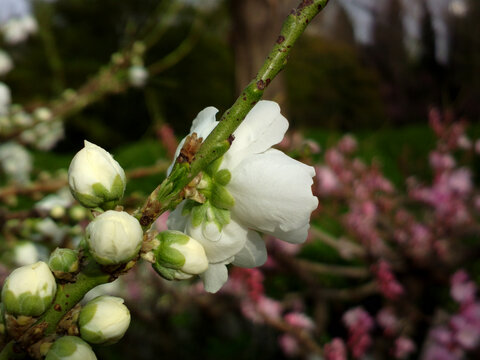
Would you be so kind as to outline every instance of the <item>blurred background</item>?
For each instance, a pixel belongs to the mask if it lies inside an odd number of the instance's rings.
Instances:
[[[480,3],[476,0],[331,0],[325,10],[311,23],[294,48],[284,71],[271,83],[263,98],[279,102],[292,130],[279,147],[293,156],[318,168],[314,191],[321,199],[310,241],[303,247],[287,249],[268,239],[274,258],[260,271],[235,272],[229,288],[219,295],[206,295],[194,284],[170,284],[153,276],[145,266],[106,291],[124,296],[135,320],[125,339],[115,346],[96,349],[99,359],[155,359],[165,357],[223,359],[341,358],[328,357],[330,348],[350,358],[477,359],[480,336],[480,306],[475,297],[476,285],[480,279],[479,181],[480,125]],[[17,245],[34,241],[36,256],[40,258],[57,245],[74,246],[89,219],[62,191],[69,162],[86,138],[110,151],[131,176],[124,205],[134,210],[163,178],[178,139],[184,137],[199,110],[212,105],[225,112],[256,73],[277,38],[284,19],[297,4],[297,0],[55,0],[51,1],[0,0],[0,81],[8,86],[8,100],[0,90],[0,217],[3,272],[22,261],[16,258]],[[444,331],[444,343],[431,334],[438,325]],[[437,355],[452,352],[451,358]]]

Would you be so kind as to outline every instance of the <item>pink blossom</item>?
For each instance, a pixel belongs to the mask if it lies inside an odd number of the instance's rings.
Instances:
[[[345,159],[343,155],[337,150],[333,148],[326,150],[325,157],[326,162],[331,168],[336,169],[343,168],[343,167],[345,163]]]
[[[380,260],[377,264],[372,267],[372,271],[375,273],[380,290],[385,297],[389,299],[395,299],[404,293],[403,286],[396,280],[395,276],[391,270],[389,263],[384,260]]]
[[[401,336],[395,340],[394,350],[393,353],[396,359],[403,359],[407,357],[413,352],[417,349],[414,343],[411,339],[407,337]]]
[[[334,193],[338,191],[341,185],[336,175],[329,167],[325,166],[317,166],[316,169],[317,189],[319,194],[328,195]]]
[[[478,154],[480,154],[480,139],[477,139],[475,142],[475,152]]]
[[[447,179],[448,185],[451,191],[457,194],[464,196],[468,195],[472,189],[472,176],[471,171],[467,168],[464,167],[451,172]]]
[[[348,329],[349,333],[348,346],[352,352],[353,358],[361,358],[370,346],[372,342],[370,334],[374,324],[370,315],[361,307],[357,307],[347,311],[343,316],[342,320]]]
[[[339,338],[335,338],[329,343],[325,344],[324,348],[324,352],[325,360],[347,360],[346,346],[343,340]]]
[[[471,281],[469,281],[469,277],[467,273],[463,270],[458,270],[451,278],[451,285],[450,294],[452,298],[456,301],[461,304],[472,303],[475,298],[476,288],[475,284]]]
[[[383,307],[377,314],[376,318],[377,322],[384,330],[384,334],[388,336],[394,336],[399,330],[400,325],[399,321],[394,312],[392,308],[388,307]]]
[[[458,138],[457,143],[458,148],[465,150],[468,150],[472,147],[472,143],[470,139],[465,135],[462,135]]]
[[[449,170],[455,167],[455,160],[450,154],[446,153],[441,153],[437,151],[432,151],[429,156],[430,166],[435,170],[441,172],[447,170]]]
[[[356,151],[357,147],[357,141],[352,135],[348,134],[347,134],[342,137],[338,143],[338,149],[342,152],[346,154],[350,154]]]
[[[299,355],[299,350],[300,348],[297,340],[292,336],[288,334],[284,334],[279,337],[278,341],[281,348],[285,354],[286,355],[290,357],[294,357],[298,355]]]
[[[170,213],[171,212],[167,211],[165,212],[159,216],[155,222],[155,229],[159,232],[165,231],[168,230],[167,223],[168,217]]]
[[[314,323],[306,314],[297,312],[292,312],[285,315],[284,318],[287,323],[293,326],[304,330],[311,331],[315,328],[315,324]]]

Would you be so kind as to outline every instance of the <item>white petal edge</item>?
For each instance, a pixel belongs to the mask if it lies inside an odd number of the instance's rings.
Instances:
[[[185,200],[177,206],[175,210],[170,213],[167,220],[167,228],[170,230],[175,230],[179,231],[184,232],[189,218],[188,216],[183,216],[182,213],[185,204]]]
[[[190,221],[188,221],[185,230],[186,234],[198,241],[203,246],[208,259],[210,263],[216,263],[223,262],[235,255],[243,248],[248,237],[249,230],[240,224],[232,218],[228,224],[223,227],[221,232],[218,231],[218,227],[212,222],[209,223],[205,222],[195,228]]]
[[[261,154],[254,154],[245,158],[235,169],[231,170],[232,176],[231,182],[227,185],[227,189],[235,199],[235,204],[231,212],[244,226],[267,233],[274,233],[278,230],[282,233],[287,233],[304,227],[309,221],[311,213],[318,205],[318,200],[312,193],[311,187],[315,173],[315,169],[291,158],[277,150],[271,149]]]
[[[246,268],[251,268],[261,266],[266,262],[267,258],[267,251],[266,247],[265,242],[261,236],[256,232],[252,230],[249,230],[248,238],[246,242],[244,247],[236,254],[234,258],[233,265]]]
[[[205,291],[212,293],[216,293],[228,280],[228,271],[226,265],[222,263],[217,264],[209,264],[208,269],[204,273],[200,274],[200,278],[201,278],[204,284]]]
[[[208,107],[203,110],[199,112],[195,119],[193,120],[189,135],[190,135],[194,132],[197,133],[197,136],[203,138],[204,141],[207,136],[211,133],[218,123],[216,120],[216,115],[219,111],[214,107]],[[172,162],[169,167],[167,171],[167,175],[169,175],[182,148],[185,142],[186,138],[185,136],[179,144],[177,148]]]
[[[259,101],[247,115],[245,119],[234,133],[235,138],[229,150],[224,156],[222,168],[233,168],[247,155],[256,153],[260,153],[265,151],[282,140],[288,128],[289,124],[287,120],[280,112],[280,107],[276,102],[270,101]]]

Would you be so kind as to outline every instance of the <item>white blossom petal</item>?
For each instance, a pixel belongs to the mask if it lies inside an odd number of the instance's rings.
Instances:
[[[184,232],[189,218],[185,216],[181,215],[185,204],[185,200],[176,207],[174,211],[170,212],[170,213],[167,220],[167,228],[170,230],[175,230],[179,231]]]
[[[242,123],[234,133],[235,138],[229,150],[224,156],[222,168],[233,168],[248,155],[263,152],[282,140],[289,126],[287,119],[280,113],[280,108],[277,103],[270,101],[259,101],[248,114]]]
[[[228,279],[228,271],[226,266],[223,262],[218,264],[209,264],[208,269],[203,273],[199,275],[203,281],[205,290],[208,292],[213,293],[217,292],[226,282]]]
[[[241,267],[250,268],[261,266],[266,262],[267,258],[267,252],[265,242],[261,236],[256,232],[252,230],[249,230],[248,237],[244,247],[236,254],[233,263],[233,265]]]
[[[308,235],[308,231],[310,227],[310,223],[308,222],[303,226],[298,228],[290,231],[284,231],[277,227],[274,231],[268,233],[273,236],[277,238],[293,244],[298,244],[304,242]]]
[[[232,213],[241,223],[253,229],[272,234],[279,230],[284,233],[303,228],[308,221],[311,213],[318,206],[318,199],[312,194],[311,187],[313,182],[312,178],[315,174],[314,168],[306,165],[291,158],[277,150],[271,149],[261,154],[253,154],[246,158],[235,168],[231,170],[232,178],[227,188],[234,198],[235,202]]]
[[[208,259],[210,263],[215,263],[222,262],[238,253],[243,248],[248,237],[249,230],[233,219],[231,219],[227,225],[223,226],[222,231],[219,231],[218,227],[213,221],[209,222],[206,221],[202,224],[194,228],[190,220],[187,224],[185,233],[190,236],[202,244]]]
[[[197,136],[203,138],[204,141],[207,136],[211,133],[218,123],[216,120],[216,115],[219,111],[214,107],[208,107],[198,113],[197,117],[193,120],[189,135],[190,135],[194,132],[197,133]],[[169,167],[167,171],[167,175],[169,175],[182,148],[185,142],[186,138],[182,139],[177,148],[172,162]]]

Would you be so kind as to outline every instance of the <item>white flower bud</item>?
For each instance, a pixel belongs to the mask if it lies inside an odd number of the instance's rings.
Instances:
[[[47,354],[45,360],[96,360],[97,358],[95,354],[89,345],[84,341],[80,338],[76,336],[63,336],[54,342]]]
[[[208,269],[208,260],[204,248],[198,241],[179,231],[165,231],[156,236],[160,243],[154,251],[155,259],[154,269],[161,275],[169,280],[190,278],[193,275],[202,273]]]
[[[21,266],[33,264],[39,260],[39,252],[36,246],[32,242],[28,241],[26,242],[22,242],[17,244],[14,249],[14,261],[17,265]]]
[[[70,165],[68,176],[70,189],[74,197],[83,205],[91,208],[104,205],[104,204],[117,202],[123,195],[126,184],[126,180],[124,171],[120,165],[113,158],[109,153],[100,147],[85,140],[85,147],[74,156]]]
[[[57,286],[54,277],[46,263],[42,262],[37,263],[18,268],[11,273],[6,280],[2,290],[2,301],[7,312],[15,315],[38,316],[42,314],[52,302],[55,295]]]
[[[5,51],[1,50],[0,51],[0,76],[4,75],[11,71],[13,68],[13,63],[9,55]]]
[[[129,327],[130,321],[130,314],[128,308],[124,305],[124,301],[122,298],[110,296],[100,296],[89,302],[81,311],[79,317],[79,326],[81,337],[88,342],[95,344],[112,344],[121,339]]]
[[[125,263],[134,258],[139,252],[143,238],[143,231],[137,219],[125,212],[119,212],[110,210],[98,216],[86,228],[87,242],[90,252],[97,262],[104,265],[108,265]]]
[[[77,252],[71,249],[65,248],[56,248],[51,254],[49,259],[48,264],[51,270],[55,273],[69,273],[76,272],[79,267],[79,260]]]
[[[144,66],[134,65],[129,68],[128,76],[129,78],[130,84],[135,87],[142,87],[146,84],[148,77],[148,73]]]
[[[11,101],[11,93],[10,89],[7,85],[2,82],[0,82],[0,115],[6,115],[8,112],[8,106],[10,105]]]

